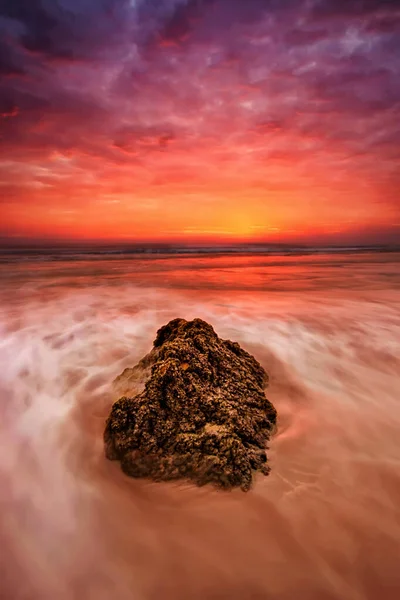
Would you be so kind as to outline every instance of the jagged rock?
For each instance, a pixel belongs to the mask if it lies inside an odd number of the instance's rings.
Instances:
[[[265,449],[276,422],[276,410],[263,394],[269,378],[259,363],[235,342],[220,339],[209,324],[199,319],[188,322],[182,319],[175,319],[159,330],[152,350],[133,369],[127,369],[115,381],[115,388],[122,396],[112,407],[106,426],[104,437],[107,458],[120,461],[124,473],[134,477],[145,477],[160,481],[189,478],[199,485],[210,483],[226,488],[239,486],[246,491],[251,487],[253,471],[259,471],[266,475],[269,471]]]

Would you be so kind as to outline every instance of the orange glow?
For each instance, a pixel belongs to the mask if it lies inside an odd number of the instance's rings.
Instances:
[[[73,239],[112,240],[252,241],[305,241],[320,236],[334,236],[349,232],[361,223],[366,228],[396,222],[395,209],[375,203],[375,189],[364,179],[337,172],[336,166],[341,157],[335,148],[319,156],[319,165],[296,162],[289,152],[286,156],[276,155],[265,164],[254,150],[254,139],[237,148],[205,140],[192,154],[188,154],[183,144],[175,143],[171,150],[150,152],[142,164],[115,160],[125,151],[115,148],[111,157],[95,157],[80,151],[64,153],[55,151],[40,161],[16,161],[8,165],[10,179],[19,181],[10,200],[2,205],[3,229],[9,236]],[[292,140],[283,132],[273,131],[273,137],[288,146],[301,140]]]

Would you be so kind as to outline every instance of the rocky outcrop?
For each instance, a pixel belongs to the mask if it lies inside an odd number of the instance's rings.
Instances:
[[[115,380],[115,388],[122,396],[112,407],[106,426],[104,437],[107,457],[112,460],[119,460],[124,473],[134,477],[144,477],[159,481],[187,478],[199,485],[211,483],[224,488],[240,487],[246,491],[251,487],[253,472],[259,471],[265,475],[269,472],[265,448],[276,421],[276,411],[264,394],[269,378],[259,363],[235,342],[220,339],[209,324],[199,319],[188,322],[182,319],[175,319],[159,330],[150,353],[131,369],[127,369]]]

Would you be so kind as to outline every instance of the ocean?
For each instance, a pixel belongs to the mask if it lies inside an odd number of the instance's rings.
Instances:
[[[0,254],[0,597],[6,600],[356,600],[398,599],[400,590],[400,252],[379,252],[372,249],[215,248],[176,249],[161,247],[155,250],[98,249],[3,250]],[[206,319],[221,337],[237,341],[260,361],[271,377],[267,395],[279,412],[278,428],[268,451],[271,475],[257,477],[252,491],[221,492],[209,486],[198,488],[188,483],[159,483],[130,479],[104,457],[102,434],[112,401],[111,382],[125,367],[132,366],[150,349],[158,328],[174,317]]]

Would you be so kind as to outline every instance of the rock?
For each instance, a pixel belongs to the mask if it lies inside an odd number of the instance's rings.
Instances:
[[[182,319],[174,319],[158,331],[153,348],[134,368],[125,370],[114,382],[116,391],[124,395],[114,403],[107,421],[104,435],[106,455],[110,460],[119,460],[124,472],[133,477],[146,477],[157,481],[187,478],[199,485],[211,483],[224,488],[240,487],[246,491],[250,489],[253,473],[259,471],[265,475],[269,472],[265,448],[276,422],[276,410],[264,395],[269,378],[259,363],[235,342],[220,339],[209,324],[199,319],[188,322]]]

